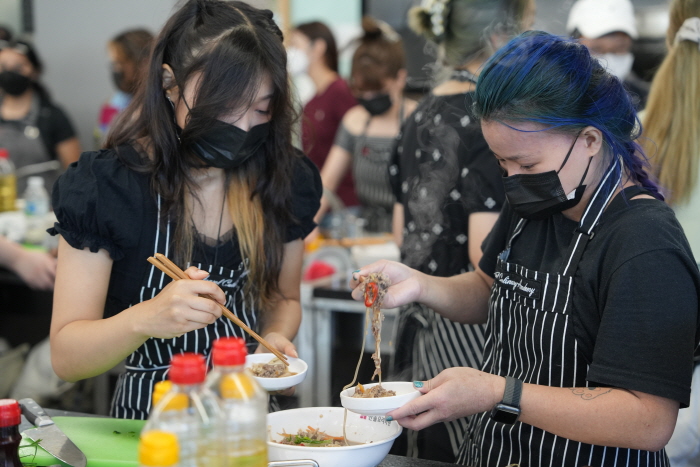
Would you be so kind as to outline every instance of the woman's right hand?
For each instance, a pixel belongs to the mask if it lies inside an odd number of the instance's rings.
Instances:
[[[224,305],[226,301],[224,293],[214,282],[202,280],[207,277],[208,273],[191,266],[185,272],[191,279],[173,281],[160,291],[154,298],[134,307],[141,307],[141,312],[137,315],[141,318],[136,327],[138,333],[146,337],[162,338],[166,339],[180,336],[190,331],[202,328],[216,321],[221,316],[222,311],[218,304],[209,298],[205,298],[199,295],[211,295],[219,303]]]
[[[382,302],[382,308],[393,308],[418,301],[423,294],[424,282],[425,275],[403,264],[396,262],[384,260],[380,260],[353,272],[350,284],[353,299],[360,301],[364,301],[362,289],[360,287],[360,279],[367,276],[371,273],[384,273],[390,278],[391,284]]]

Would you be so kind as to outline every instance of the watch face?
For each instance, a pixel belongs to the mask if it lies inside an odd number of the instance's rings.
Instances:
[[[501,423],[507,424],[511,424],[515,423],[518,419],[520,414],[520,409],[500,403],[492,409],[491,414],[491,418],[495,421]]]

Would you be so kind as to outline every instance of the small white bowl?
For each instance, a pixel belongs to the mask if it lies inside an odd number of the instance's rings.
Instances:
[[[348,388],[340,393],[341,405],[350,411],[360,414],[369,415],[385,415],[389,412],[400,407],[422,395],[414,386],[412,382],[383,382],[382,387],[388,390],[392,390],[396,392],[396,396],[392,396],[376,398],[356,398],[352,397],[355,391],[355,387]],[[367,389],[379,384],[378,382],[372,384],[362,385]]]
[[[301,383],[305,379],[308,369],[307,363],[300,359],[287,356],[289,364],[288,370],[296,374],[291,376],[275,378],[264,378],[255,376],[255,378],[262,388],[268,391],[277,391],[287,389],[295,386]],[[247,355],[246,359],[245,368],[250,369],[255,363],[268,363],[277,357],[271,353],[258,353]]]
[[[267,419],[269,437],[268,444],[268,457],[270,461],[291,461],[305,459],[314,459],[320,467],[375,467],[385,458],[402,429],[397,422],[386,422],[383,417],[369,417],[347,412],[346,434],[348,441],[365,444],[336,447],[320,447],[285,445],[277,443],[282,439],[281,432],[296,434],[299,429],[306,429],[311,426],[334,436],[342,436],[345,409],[338,407],[311,407],[276,412],[268,414]]]

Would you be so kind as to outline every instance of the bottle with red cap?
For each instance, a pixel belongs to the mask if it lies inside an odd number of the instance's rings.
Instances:
[[[228,466],[267,467],[267,433],[268,393],[260,387],[252,374],[244,368],[247,352],[244,339],[229,337],[219,339],[214,342],[212,354],[213,360],[213,368],[207,379],[206,388],[217,395],[221,400],[224,418],[224,455]]]
[[[19,432],[19,425],[21,421],[21,410],[17,401],[13,399],[0,399],[0,467],[22,467],[18,454],[20,442],[22,438]]]
[[[170,390],[162,394],[163,385],[158,388],[157,401],[151,411],[147,422],[143,430],[144,434],[154,430],[169,432],[177,436],[179,448],[179,467],[205,466],[210,467],[222,467],[223,451],[221,443],[222,429],[222,411],[217,397],[203,387],[206,379],[206,363],[203,356],[192,352],[173,356],[169,372],[169,379],[172,384]]]

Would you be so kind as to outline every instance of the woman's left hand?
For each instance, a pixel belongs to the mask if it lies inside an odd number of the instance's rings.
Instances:
[[[487,373],[468,367],[458,367],[444,370],[433,379],[423,382],[414,382],[414,386],[424,395],[387,414],[395,420],[402,426],[414,430],[419,430],[439,422],[449,421],[470,415],[490,410],[502,399],[505,386],[505,378]]]
[[[295,345],[291,341],[281,334],[276,332],[270,332],[262,337],[277,350],[290,357],[298,358],[298,356]],[[271,394],[276,395],[292,396],[296,389],[293,387],[285,390],[271,392]],[[254,353],[268,353],[271,351],[260,344]]]

